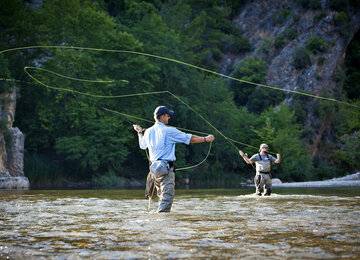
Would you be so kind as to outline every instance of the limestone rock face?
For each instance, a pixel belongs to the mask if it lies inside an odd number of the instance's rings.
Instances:
[[[0,189],[24,189],[29,188],[29,180],[24,175],[23,167],[24,151],[24,134],[16,127],[12,127],[14,120],[16,101],[16,90],[14,87],[11,92],[7,93],[7,92],[0,95],[1,100],[0,113],[0,119],[1,123],[0,128]]]
[[[29,182],[28,178],[23,176],[24,177],[0,177],[0,189],[28,189],[30,185],[29,186]]]
[[[360,5],[349,6],[346,13],[348,17],[348,26],[344,28],[339,27],[335,21],[339,12],[330,9],[330,1],[321,1],[321,7],[317,9],[305,8],[301,7],[300,1],[278,0],[271,1],[255,0],[244,5],[234,22],[243,31],[243,35],[249,38],[250,43],[253,48],[250,52],[239,56],[227,55],[223,58],[221,71],[232,75],[232,70],[239,61],[250,56],[256,56],[267,62],[268,68],[264,84],[287,90],[296,91],[302,91],[316,95],[334,97],[338,99],[342,91],[343,83],[336,80],[336,75],[342,72],[341,68],[344,62],[347,47],[354,36],[360,29]],[[316,99],[309,98],[305,101],[306,117],[302,123],[305,128],[314,129],[308,138],[308,144],[313,156],[319,154],[319,142],[331,128],[331,114],[324,118],[320,118],[313,112]],[[317,55],[313,55],[311,65],[302,69],[297,69],[293,64],[293,57],[296,50],[305,47],[311,37],[316,37],[326,42],[330,46],[330,50]],[[274,42],[282,36],[286,37],[283,45],[275,47]],[[288,104],[292,105],[294,101],[292,97],[283,101]],[[288,16],[282,17],[284,10],[288,11]],[[322,62],[318,62],[320,55]]]
[[[16,177],[20,176],[24,176],[23,168],[24,148],[24,136],[22,132],[16,127],[17,128],[9,128],[7,132],[9,136],[9,145],[7,142],[6,152],[7,150],[7,167],[11,176]]]
[[[6,166],[7,156],[5,145],[6,145],[5,141],[4,132],[3,134],[0,130],[0,177],[4,176],[5,177],[10,177],[9,171],[8,170]]]

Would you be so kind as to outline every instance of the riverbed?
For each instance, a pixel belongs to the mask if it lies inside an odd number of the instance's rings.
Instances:
[[[152,209],[148,211],[148,201],[144,198],[144,190],[50,190],[0,191],[0,258],[25,259],[53,258],[58,259],[172,259],[192,259],[196,258],[215,259],[263,258],[276,259],[312,259],[316,258],[327,259],[341,258],[360,259],[360,187],[346,187],[344,188],[276,188],[270,197],[256,197],[252,188],[232,189],[177,189],[175,199],[171,213],[156,213],[157,200],[153,201]]]

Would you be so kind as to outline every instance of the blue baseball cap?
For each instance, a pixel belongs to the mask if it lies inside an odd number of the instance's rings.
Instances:
[[[172,117],[174,115],[174,111],[169,110],[166,106],[159,106],[155,109],[154,114],[157,118],[158,117],[165,114],[169,114]]]

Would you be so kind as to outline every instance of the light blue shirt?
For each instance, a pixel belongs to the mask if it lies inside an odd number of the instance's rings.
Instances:
[[[184,143],[188,145],[193,134],[187,134],[173,127],[169,127],[164,124],[160,122],[155,122],[155,124],[151,127],[146,130],[143,137],[139,140],[139,144],[141,149],[149,149],[150,160],[153,162],[159,159],[170,161],[176,161],[175,152],[175,143]]]

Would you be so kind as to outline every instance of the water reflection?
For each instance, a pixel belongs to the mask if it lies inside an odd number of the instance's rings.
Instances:
[[[256,197],[251,189],[235,190],[177,190],[172,212],[168,214],[155,214],[156,202],[151,212],[147,211],[147,203],[142,190],[69,190],[35,191],[0,191],[0,258],[36,258],[43,257],[60,258],[137,259],[148,258],[152,259],[169,258],[256,258],[265,257],[274,259],[291,258],[360,258],[360,197],[358,188],[338,189],[319,189],[312,189],[312,195],[308,195],[309,189],[277,189],[275,194],[270,197]]]

